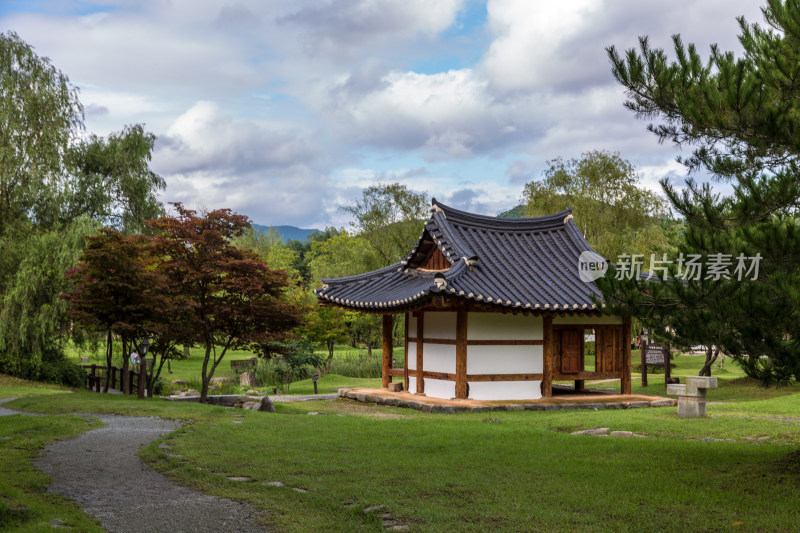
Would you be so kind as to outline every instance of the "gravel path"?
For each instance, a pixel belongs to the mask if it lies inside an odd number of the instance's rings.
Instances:
[[[44,455],[35,461],[35,465],[52,478],[49,492],[60,493],[73,499],[90,514],[98,518],[103,528],[110,532],[134,532],[149,531],[174,533],[263,532],[269,529],[256,523],[257,518],[266,518],[266,513],[258,511],[248,504],[203,494],[175,483],[144,465],[135,454],[140,448],[161,436],[180,427],[179,423],[151,417],[146,418],[125,416],[91,414],[105,423],[105,427],[90,431],[75,438],[59,441],[46,447]]]

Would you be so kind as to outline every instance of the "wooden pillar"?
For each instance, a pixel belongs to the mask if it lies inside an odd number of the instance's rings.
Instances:
[[[417,317],[416,340],[416,394],[424,394],[424,380],[423,373],[424,369],[423,352],[424,345],[423,341],[424,331],[424,311],[419,311]]]
[[[391,381],[390,371],[392,367],[392,314],[384,314],[382,317],[382,354],[383,358],[382,365],[382,387],[386,389]]]
[[[631,320],[629,316],[624,322],[622,336],[622,365],[621,388],[621,394],[631,394]]]
[[[408,392],[409,388],[409,371],[408,358],[409,354],[408,351],[409,325],[409,321],[410,313],[406,312],[404,320],[404,375],[403,390]]]
[[[547,398],[552,397],[552,378],[554,366],[554,354],[553,337],[552,316],[543,316],[543,369],[542,392],[542,397]]]
[[[581,330],[580,335],[580,343],[579,366],[580,370],[582,373],[585,369],[585,330]],[[576,392],[585,391],[585,380],[574,380],[574,388]],[[596,362],[596,355],[595,360]],[[596,344],[596,338],[595,341]]]
[[[456,335],[456,373],[455,396],[458,399],[466,399],[468,396],[468,385],[466,379],[467,355],[467,311],[461,307],[457,312]]]
[[[641,376],[641,385],[644,387],[648,386],[647,366],[646,361],[646,348],[647,342],[642,342],[640,349],[640,354]]]

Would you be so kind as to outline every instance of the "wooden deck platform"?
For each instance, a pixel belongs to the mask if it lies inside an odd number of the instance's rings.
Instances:
[[[339,390],[339,397],[358,401],[390,406],[406,407],[429,412],[440,412],[451,413],[465,411],[519,411],[523,410],[540,411],[549,411],[565,409],[622,409],[652,407],[671,407],[676,405],[676,400],[657,396],[611,394],[607,392],[588,389],[580,391],[567,390],[559,386],[552,397],[535,400],[517,400],[487,401],[467,399],[444,399],[409,393],[405,391],[393,392],[387,389],[359,388]]]

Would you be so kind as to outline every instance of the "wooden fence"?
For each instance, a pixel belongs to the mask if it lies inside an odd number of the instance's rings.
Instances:
[[[84,387],[91,391],[102,392],[107,376],[110,376],[109,386],[109,390],[114,389],[123,392],[123,373],[122,368],[114,366],[109,367],[92,364],[90,365],[81,365],[86,371],[84,378]],[[129,370],[128,375],[128,382],[130,394],[135,394],[141,397],[145,397],[145,391],[149,389],[149,377],[147,372],[142,372]],[[152,368],[153,361],[147,358],[146,362],[148,370]]]

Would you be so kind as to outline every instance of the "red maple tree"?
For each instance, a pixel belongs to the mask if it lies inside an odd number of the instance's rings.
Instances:
[[[107,366],[112,367],[113,351],[113,337],[117,336],[122,341],[123,387],[127,388],[128,355],[132,349],[138,350],[141,339],[179,330],[167,328],[167,323],[175,314],[173,303],[166,290],[167,278],[153,266],[149,250],[149,239],[141,235],[126,235],[110,228],[102,228],[98,235],[86,237],[87,244],[78,264],[66,273],[66,278],[73,283],[73,289],[61,296],[71,304],[66,316],[86,327],[104,332],[107,336],[106,353]],[[106,376],[105,393],[109,387],[110,371]]]
[[[205,347],[202,371],[201,403],[206,400],[210,379],[229,349],[245,348],[252,345],[285,338],[288,332],[299,323],[299,311],[282,297],[288,284],[288,277],[284,271],[270,269],[254,252],[237,248],[231,244],[231,239],[240,235],[249,225],[248,219],[227,209],[216,210],[201,216],[176,202],[177,216],[162,217],[147,223],[157,233],[153,238],[153,252],[160,262],[158,268],[168,279],[168,290],[176,305],[183,310],[182,317],[191,342]]]

